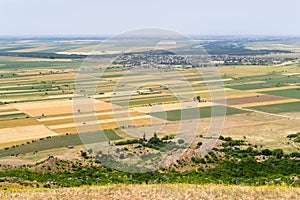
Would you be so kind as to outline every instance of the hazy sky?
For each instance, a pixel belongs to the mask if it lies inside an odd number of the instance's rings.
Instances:
[[[171,29],[186,34],[202,35],[203,34],[214,35],[235,34],[244,35],[300,35],[300,0],[105,0],[0,0],[0,35],[113,35],[134,29],[146,27],[154,27]]]

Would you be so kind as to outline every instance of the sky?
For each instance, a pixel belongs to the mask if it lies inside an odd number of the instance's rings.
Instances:
[[[148,27],[154,27],[173,30],[184,34],[195,35],[300,35],[300,0],[105,0],[0,0],[0,36],[36,36],[51,35],[55,36],[68,35],[90,35],[97,36],[116,35],[130,30]]]

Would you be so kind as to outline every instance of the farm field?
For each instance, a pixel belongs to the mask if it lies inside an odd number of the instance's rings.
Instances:
[[[290,103],[274,104],[273,105],[259,106],[249,107],[249,108],[265,112],[269,113],[273,113],[278,114],[278,113],[295,112],[300,112],[300,102],[294,102]]]
[[[23,145],[18,145],[14,148],[10,148],[9,150],[1,150],[0,153],[0,157],[4,157],[12,155],[20,154],[29,154],[35,152],[42,152],[48,150],[60,148],[64,148],[66,151],[68,146],[81,146],[82,142],[79,135],[77,134],[60,135],[56,134],[57,135],[47,136],[46,138],[39,136],[43,139],[38,138],[29,142],[23,143]],[[108,139],[113,141],[122,139],[123,138],[118,135],[117,135],[115,130],[108,130],[103,132]],[[95,142],[99,142],[96,135],[93,133],[84,133],[90,135],[88,136],[92,138],[90,143]],[[101,136],[102,132],[98,134]],[[105,139],[103,136],[103,140],[105,141]]]
[[[300,99],[300,87],[298,90],[298,88],[296,89],[292,89],[280,90],[270,91],[262,92],[265,94],[275,95],[285,97],[296,99]]]
[[[247,111],[240,110],[235,108],[228,107],[222,108],[222,106],[218,106],[212,107],[208,106],[210,107],[192,108],[188,109],[172,110],[167,112],[165,116],[165,112],[151,112],[150,115],[160,118],[164,119],[166,116],[166,120],[171,121],[176,121],[193,119],[198,118],[208,118],[217,116],[223,113],[218,112],[219,109],[220,110],[225,110],[227,116],[228,115],[239,114],[247,112]],[[214,109],[215,110],[217,111],[216,113],[212,113]],[[198,115],[195,114],[199,113],[198,114]]]

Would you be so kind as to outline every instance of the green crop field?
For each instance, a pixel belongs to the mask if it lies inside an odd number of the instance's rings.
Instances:
[[[81,139],[81,136],[77,134],[70,134],[66,135],[54,136],[46,138],[42,138],[38,140],[34,140],[30,142],[25,143],[21,145],[17,145],[9,148],[0,150],[0,157],[10,156],[12,155],[23,154],[38,151],[42,151],[47,150],[64,147],[82,145],[83,143]],[[83,139],[83,141],[87,143],[91,143],[105,141],[108,139],[111,140],[116,140],[123,139],[113,130],[106,130],[104,131],[105,137],[101,136],[100,134],[90,133],[85,133],[83,134],[87,134],[82,137],[85,138],[89,138],[89,140],[88,141]]]
[[[15,114],[1,115],[0,116],[0,120],[17,119],[15,118],[23,117],[23,118],[27,116],[22,113],[15,113]]]
[[[225,82],[225,86],[227,84],[235,84],[227,87],[234,89],[241,90],[249,90],[256,89],[269,88],[286,86],[290,84],[295,84],[300,83],[300,77],[296,76],[287,76],[275,74],[270,74],[268,75],[258,76],[244,77]],[[245,84],[248,82],[255,82],[261,81],[263,81],[262,82],[250,84]]]
[[[297,99],[300,99],[300,89],[289,89],[285,90],[281,90],[269,91],[263,92],[261,93],[272,95],[285,97]]]
[[[277,104],[261,106],[247,107],[250,109],[266,112],[271,113],[278,114],[276,113],[291,112],[300,112],[300,102],[293,102],[291,103],[287,103]]]
[[[225,115],[229,115],[245,113],[248,111],[246,111],[230,107],[227,107],[219,105],[221,106],[205,107],[197,108],[193,108],[181,110],[173,110],[165,112],[154,112],[149,114],[151,115],[158,118],[165,119],[169,121],[175,121],[192,119],[201,118],[208,118],[214,116],[218,116],[222,115],[224,110],[226,112]],[[213,115],[212,113],[213,110]]]

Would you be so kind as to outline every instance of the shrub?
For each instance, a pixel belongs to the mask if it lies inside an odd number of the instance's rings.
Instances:
[[[125,155],[123,154],[124,153],[120,154],[119,158],[121,159],[125,159]]]
[[[197,148],[201,147],[203,143],[202,142],[198,142],[197,144]]]
[[[300,137],[297,137],[294,141],[294,142],[299,143],[300,141]]]
[[[81,156],[86,159],[88,159],[89,158],[87,154],[87,152],[81,152]]]
[[[289,155],[292,157],[295,157],[300,158],[300,153],[298,152],[293,152]]]
[[[286,137],[288,138],[296,138],[300,136],[300,133],[295,133],[297,134],[291,134]]]
[[[284,153],[282,149],[275,149],[272,153],[272,155],[279,159],[283,157]]]
[[[262,150],[261,154],[265,156],[269,156],[272,155],[272,151],[268,149],[263,149],[265,150]]]
[[[178,139],[178,144],[184,144],[185,141],[182,139]]]

